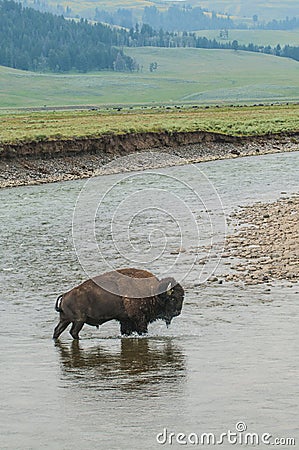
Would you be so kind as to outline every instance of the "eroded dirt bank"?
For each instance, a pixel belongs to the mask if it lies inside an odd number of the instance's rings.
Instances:
[[[289,198],[284,198],[272,203],[260,203],[250,206],[242,207],[233,217],[238,230],[235,234],[228,237],[225,252],[222,258],[241,258],[238,263],[234,262],[231,266],[235,273],[224,275],[225,281],[242,281],[248,284],[270,283],[276,280],[287,280],[292,283],[299,282],[299,194]]]
[[[93,139],[81,139],[38,142],[30,142],[18,144],[0,144],[0,187],[9,187],[23,185],[36,184],[90,177],[95,175],[153,168],[187,163],[279,152],[286,152],[299,150],[299,133],[268,135],[253,137],[237,137],[205,132],[177,133],[148,133],[117,135],[108,135]],[[119,158],[130,154],[131,158]]]

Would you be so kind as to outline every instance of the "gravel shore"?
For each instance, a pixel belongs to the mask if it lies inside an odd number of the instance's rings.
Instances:
[[[270,283],[276,280],[288,280],[291,284],[299,282],[299,194],[289,198],[284,198],[272,203],[258,203],[251,206],[243,207],[232,217],[237,227],[237,233],[228,237],[223,258],[232,258],[233,262],[230,268],[234,271],[221,277],[227,281],[242,281],[246,284]]]
[[[0,187],[11,187],[87,178],[98,175],[147,169],[191,163],[272,153],[299,151],[299,134],[286,135],[286,134],[242,138],[201,132],[203,133],[180,133],[176,135],[160,134],[151,134],[136,136],[126,135],[103,140],[62,141],[41,143],[28,143],[24,145],[0,147]]]

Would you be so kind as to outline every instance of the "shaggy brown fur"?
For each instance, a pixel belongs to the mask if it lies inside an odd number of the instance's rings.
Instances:
[[[155,275],[148,271],[140,269],[130,268],[116,270],[120,274],[134,278],[134,282],[130,283],[131,291],[128,295],[123,296],[124,306],[129,318],[135,323],[150,323],[154,321],[163,314],[165,303],[165,299],[159,298],[159,291],[165,292],[170,283],[173,288],[177,284],[173,278],[167,278],[163,280],[163,286],[161,289],[161,283]],[[124,281],[125,285],[123,292],[128,289],[128,284],[127,280],[119,279],[118,284],[120,287]],[[181,289],[179,296],[184,294]],[[138,292],[141,297],[136,297]]]
[[[132,278],[154,278],[157,280],[158,280],[156,276],[150,272],[146,270],[141,269],[129,268],[126,268],[122,269],[118,269],[117,272]]]
[[[78,339],[79,333],[85,322],[90,325],[97,326],[114,319],[119,321],[121,326],[121,333],[128,335],[134,332],[141,334],[146,333],[148,324],[161,318],[168,326],[173,318],[181,313],[184,294],[183,288],[172,278],[159,279],[150,272],[140,269],[126,268],[104,274],[87,281],[58,298],[55,307],[60,313],[60,321],[54,331],[53,338],[57,338],[72,321],[71,335],[74,339]]]

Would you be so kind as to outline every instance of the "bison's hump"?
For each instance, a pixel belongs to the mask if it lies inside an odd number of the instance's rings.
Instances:
[[[93,282],[106,291],[124,298],[145,298],[154,296],[158,293],[159,281],[151,272],[141,269],[125,268],[103,274],[93,278]]]
[[[153,277],[157,279],[154,274],[146,270],[133,268],[125,268],[123,269],[118,269],[117,272],[126,276],[133,278],[149,278]]]

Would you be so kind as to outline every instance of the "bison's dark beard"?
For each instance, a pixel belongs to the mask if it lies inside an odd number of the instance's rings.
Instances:
[[[166,324],[167,328],[170,326],[172,319],[173,318],[166,318],[164,319]]]

